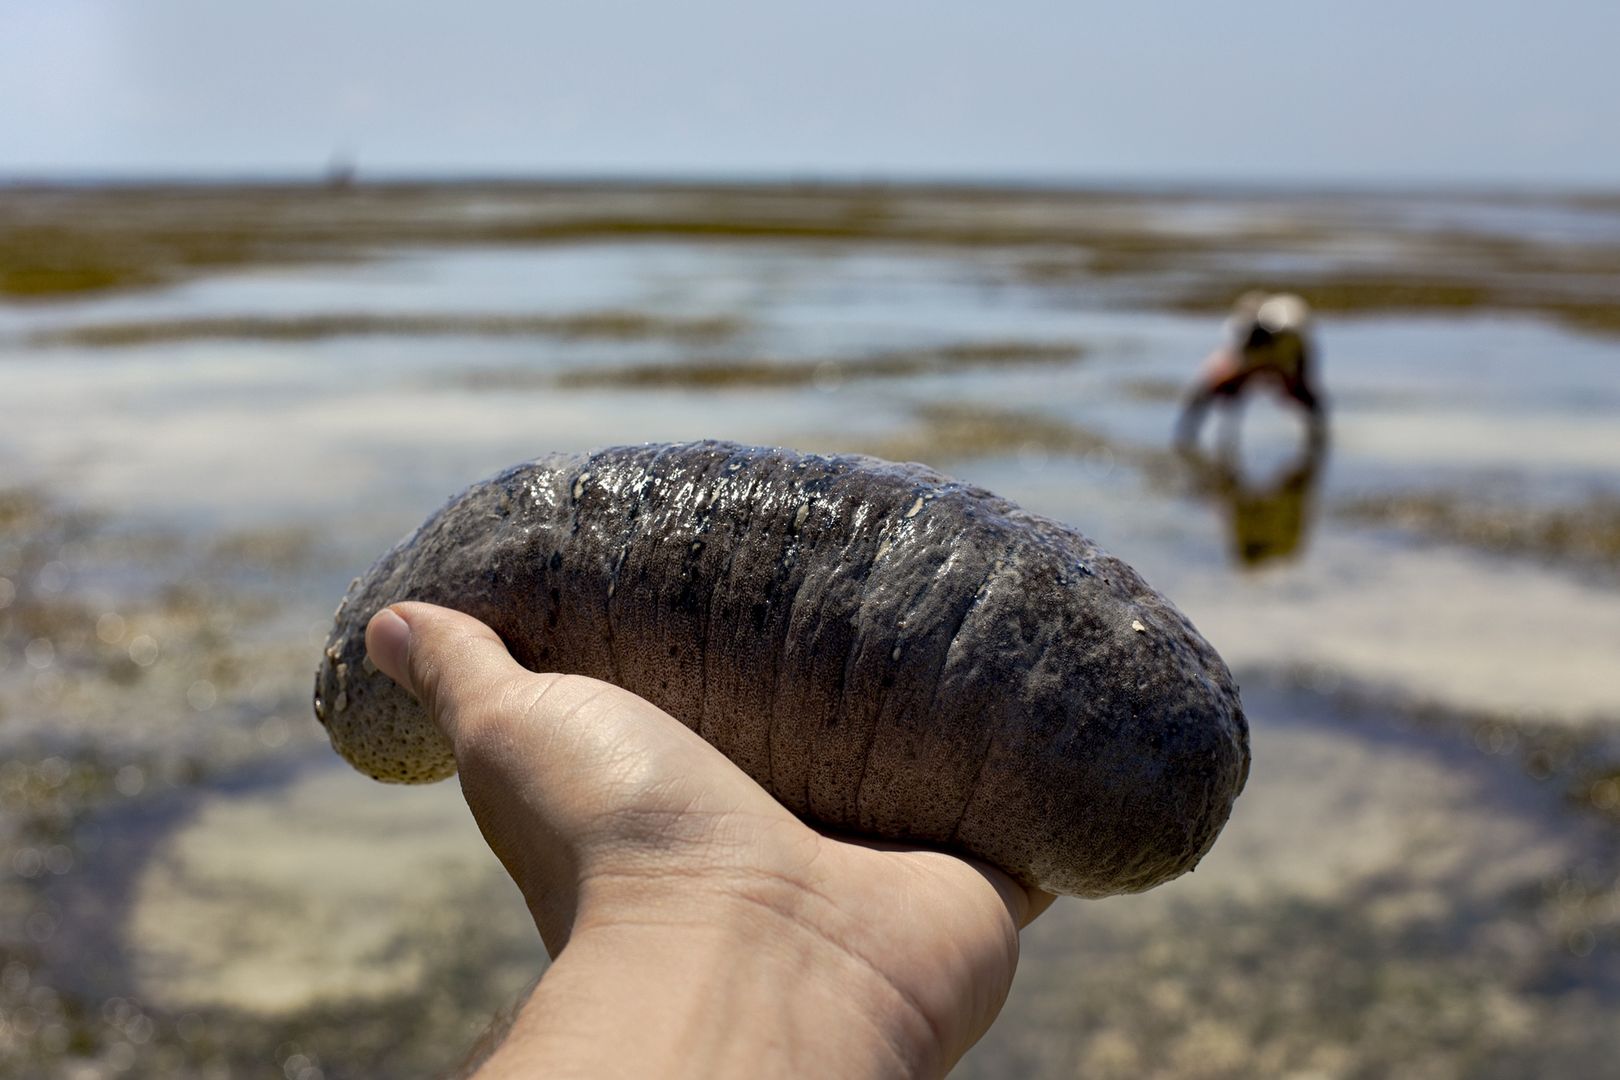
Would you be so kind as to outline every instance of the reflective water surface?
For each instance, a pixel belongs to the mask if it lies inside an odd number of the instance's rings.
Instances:
[[[1254,774],[1226,833],[1198,872],[1141,897],[1062,902],[1026,933],[1020,976],[1002,1019],[959,1069],[964,1076],[1606,1076],[1620,1044],[1620,339],[1591,295],[1620,281],[1614,208],[1548,199],[1491,199],[883,193],[832,213],[828,193],[421,192],[407,233],[367,200],[306,211],[351,239],[312,258],[225,258],[117,287],[0,303],[0,1075],[441,1075],[544,961],[519,898],[479,840],[454,786],[384,788],[339,764],[308,712],[308,685],[333,605],[368,561],[467,482],[540,452],[622,442],[713,437],[924,460],[1077,526],[1132,563],[1188,613],[1237,671],[1254,731]],[[1323,299],[1318,332],[1332,437],[1313,451],[1298,417],[1265,395],[1246,402],[1236,438],[1177,455],[1169,437],[1187,381],[1218,338],[1227,287],[1257,276]],[[0,192],[0,226],[73,212],[83,236],[114,230],[42,193]],[[523,211],[552,224],[527,239],[456,232]],[[562,228],[573,216],[636,221],[638,235]],[[241,217],[267,236],[292,226],[262,219],[245,194]],[[140,208],[157,221],[188,203],[177,195]],[[1407,277],[1379,294],[1366,283],[1395,266]],[[111,194],[91,209],[123,223]]]

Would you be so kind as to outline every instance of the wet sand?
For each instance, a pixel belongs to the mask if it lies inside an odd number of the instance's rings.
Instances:
[[[0,503],[0,1075],[401,1077],[442,1075],[544,962],[521,902],[481,844],[453,785],[404,790],[370,783],[336,762],[308,711],[308,686],[332,605],[370,559],[468,481],[549,449],[704,436],[918,458],[1085,529],[1174,598],[1235,666],[1254,728],[1255,774],[1227,832],[1197,873],[1141,897],[1059,904],[1026,934],[1020,977],[1002,1020],[960,1068],[962,1076],[1604,1075],[1620,1001],[1620,597],[1614,507],[1620,504],[1620,399],[1604,297],[1620,296],[1620,220],[1612,203],[1514,197],[821,189],[496,187],[0,193]],[[1210,309],[1257,275],[1318,300],[1334,437],[1325,459],[1301,461],[1296,420],[1265,401],[1250,406],[1237,459],[1177,457],[1166,444],[1181,386],[1220,332]]]

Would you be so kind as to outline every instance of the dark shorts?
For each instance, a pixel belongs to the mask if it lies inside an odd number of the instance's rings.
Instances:
[[[1288,396],[1313,412],[1318,408],[1318,399],[1301,370],[1300,375],[1291,375],[1263,366],[1236,369],[1226,374],[1217,374],[1213,381],[1207,385],[1207,393],[1213,397],[1232,399],[1242,394],[1255,379],[1280,385]]]

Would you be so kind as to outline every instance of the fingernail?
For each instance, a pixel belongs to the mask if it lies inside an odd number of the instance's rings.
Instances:
[[[409,624],[390,608],[384,608],[371,618],[366,631],[366,644],[369,657],[375,665],[402,687],[410,689],[407,660],[410,637]]]

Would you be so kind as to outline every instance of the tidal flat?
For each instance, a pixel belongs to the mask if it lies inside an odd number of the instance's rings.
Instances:
[[[1185,611],[1235,668],[1253,727],[1254,774],[1226,833],[1197,872],[1143,896],[1060,903],[1026,932],[1014,996],[960,1076],[1603,1076],[1620,1051],[1620,619],[1620,202],[1530,193],[1175,191],[495,183],[450,185],[0,188],[0,967],[0,1076],[443,1076],[545,964],[522,902],[480,840],[453,784],[401,789],[371,783],[339,763],[309,711],[310,682],[334,604],[368,562],[466,483],[542,452],[638,441],[711,437],[921,460],[1075,525],[1138,568]],[[1299,291],[1313,302],[1332,427],[1325,453],[1309,450],[1296,417],[1266,398],[1249,403],[1236,439],[1217,429],[1191,454],[1169,445],[1178,403],[1237,291],[1255,285]]]

